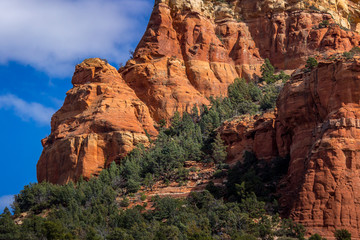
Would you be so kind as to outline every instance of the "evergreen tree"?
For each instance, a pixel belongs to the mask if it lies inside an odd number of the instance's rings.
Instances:
[[[334,235],[336,239],[337,240],[351,240],[351,233],[345,229],[339,229],[341,230],[336,230],[334,233]]]
[[[224,144],[223,140],[221,138],[220,134],[217,134],[215,138],[213,143],[212,144],[212,158],[215,163],[220,163],[225,161],[227,156],[226,147]]]
[[[321,235],[320,235],[316,233],[316,234],[311,235],[309,239],[310,240],[326,240],[326,238],[322,238]]]
[[[261,79],[267,83],[272,83],[276,81],[276,78],[274,74],[275,73],[275,69],[270,62],[270,60],[269,59],[265,59],[265,63],[262,65],[261,69],[262,75]]]
[[[280,74],[276,75],[275,74],[275,69],[272,65],[269,59],[265,59],[265,63],[262,65],[261,69],[262,75],[261,80],[266,82],[267,84],[271,84],[277,81],[281,80],[284,82],[286,82],[289,78],[290,80],[290,76],[284,73],[284,71],[280,71]]]
[[[147,173],[144,179],[144,184],[146,188],[152,190],[152,188],[155,182],[154,181],[153,175],[151,173]]]
[[[311,57],[309,57],[306,62],[306,66],[305,66],[307,69],[309,71],[313,69],[318,66],[318,62],[315,58]]]
[[[19,239],[19,230],[12,219],[11,214],[8,208],[6,207],[4,210],[3,214],[0,215],[0,240],[6,240]]]
[[[272,182],[259,174],[258,162],[252,154],[246,154],[244,163],[228,171],[224,171],[219,163],[219,171],[228,177],[228,183],[221,187],[210,183],[208,188],[216,197],[207,192],[201,193],[194,193],[187,199],[182,200],[169,198],[155,200],[154,210],[145,209],[145,203],[129,209],[119,209],[119,205],[129,207],[130,201],[137,198],[140,194],[134,194],[140,187],[151,188],[155,182],[161,180],[165,182],[174,181],[182,183],[188,179],[189,169],[185,168],[184,163],[189,160],[200,161],[204,159],[222,163],[226,158],[226,147],[216,130],[224,121],[238,114],[258,113],[259,105],[270,107],[275,102],[276,94],[271,84],[261,88],[252,83],[248,83],[243,79],[237,79],[229,88],[229,98],[211,98],[211,108],[194,106],[192,113],[174,114],[170,128],[166,128],[165,124],[160,128],[158,138],[146,148],[141,144],[116,165],[114,161],[108,169],[104,169],[98,176],[85,181],[81,178],[75,185],[71,183],[64,186],[53,185],[45,182],[26,186],[16,198],[14,204],[18,214],[29,211],[30,215],[21,226],[12,224],[11,213],[0,215],[0,239],[13,239],[8,236],[16,236],[20,239],[73,239],[75,234],[76,239],[216,239],[220,236],[227,236],[233,239],[243,238],[270,239],[276,236],[299,236],[301,228],[294,224],[283,224],[284,231],[280,234],[274,231],[280,220],[273,221],[265,215],[264,203],[257,200],[257,196],[263,199],[270,196],[268,187],[263,184]],[[231,202],[223,202],[222,197]],[[48,212],[45,218],[41,213]],[[257,220],[253,221],[254,216]]]
[[[175,112],[171,120],[171,125],[169,129],[171,135],[177,135],[179,132],[181,128],[182,124],[182,120],[179,112]]]
[[[260,102],[260,106],[261,110],[265,111],[276,107],[276,101],[278,97],[280,90],[274,86],[273,85],[269,85],[265,87],[264,92],[265,92]]]
[[[133,240],[134,238],[132,236],[128,235],[124,229],[116,228],[106,237],[106,240]]]

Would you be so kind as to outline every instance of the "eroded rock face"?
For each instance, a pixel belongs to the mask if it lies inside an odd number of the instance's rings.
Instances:
[[[310,10],[310,5],[300,5],[294,2],[264,1],[230,1],[230,3],[222,3],[218,1],[176,0],[169,1],[157,0],[148,27],[134,54],[134,58],[127,63],[125,67],[119,70],[128,85],[135,91],[137,95],[149,108],[154,120],[167,119],[172,116],[175,111],[181,112],[190,109],[195,105],[209,104],[207,98],[211,96],[226,96],[228,86],[238,77],[243,77],[249,80],[261,75],[260,70],[265,58],[269,58],[273,65],[282,70],[293,70],[304,65],[309,55],[327,55],[332,53],[348,51],[359,44],[360,38],[358,34],[341,28],[329,13]],[[319,24],[325,22],[329,23],[327,27],[319,28]]]
[[[147,106],[139,100],[133,90],[127,86],[116,69],[99,59],[88,59],[77,66],[72,82],[74,86],[68,93],[63,106],[52,118],[52,134],[42,141],[44,149],[37,166],[37,175],[39,182],[46,181],[54,183],[63,184],[71,180],[76,180],[82,175],[86,180],[99,172],[113,161],[118,161],[138,144],[147,144],[148,140],[145,131],[150,135],[156,136],[158,132],[154,128],[154,122],[150,116]]]
[[[285,86],[278,100],[278,119],[291,139],[290,151],[291,157],[288,175],[283,183],[286,187],[280,190],[283,193],[281,203],[291,218],[305,225],[312,232],[319,232],[326,236],[332,236],[332,230],[343,228],[350,230],[355,238],[359,238],[360,192],[360,164],[359,160],[360,142],[360,84],[360,59],[350,61],[338,61],[334,63],[323,63],[309,74],[301,74],[294,76],[292,81]]]
[[[44,149],[37,166],[38,180],[62,184],[83,176],[87,179],[99,172],[113,161],[118,161],[139,143],[147,145],[148,139],[146,132],[151,136],[156,136],[155,122],[164,119],[169,119],[176,111],[181,112],[192,109],[194,105],[209,105],[208,96],[226,96],[228,87],[238,76],[250,80],[260,75],[260,68],[265,58],[269,58],[273,65],[280,70],[293,70],[303,67],[308,56],[324,57],[333,53],[348,51],[360,43],[359,35],[343,27],[358,31],[359,5],[358,1],[342,0],[333,1],[257,0],[208,1],[196,0],[156,0],[148,27],[131,60],[118,71],[100,59],[89,59],[77,66],[72,82],[74,86],[68,93],[63,107],[53,116],[51,135],[43,141]],[[359,124],[358,107],[360,94],[358,90],[359,60],[351,62],[322,63],[318,69],[306,74],[298,71],[284,89],[278,101],[278,112],[253,119],[239,119],[224,126],[221,134],[229,146],[230,162],[239,160],[245,150],[253,150],[259,159],[269,161],[274,157],[291,155],[291,160],[288,175],[283,181],[285,188],[279,189],[284,214],[305,225],[311,232],[319,232],[326,236],[332,236],[331,231],[337,228],[347,228],[358,237],[359,191],[358,180]],[[319,29],[319,24],[326,22],[327,26]]]
[[[337,229],[348,229],[356,240],[360,238],[359,226],[360,204],[360,104],[360,58],[352,60],[338,60],[334,62],[321,62],[318,68],[308,73],[298,70],[283,89],[277,101],[277,111],[274,115],[268,112],[263,116],[245,117],[227,122],[220,128],[221,136],[228,145],[229,162],[241,161],[245,150],[254,152],[259,160],[270,161],[278,156],[282,157],[291,156],[287,175],[279,184],[280,203],[284,217],[289,217],[304,225],[310,234],[318,233],[327,238],[333,238],[333,231]]]
[[[227,146],[228,157],[226,162],[232,165],[242,160],[245,152],[254,152],[258,159],[266,161],[270,161],[279,155],[276,138],[276,118],[274,112],[269,112],[260,116],[258,115],[253,117],[248,115],[238,117],[229,121],[224,122],[222,126],[218,129],[222,138]]]

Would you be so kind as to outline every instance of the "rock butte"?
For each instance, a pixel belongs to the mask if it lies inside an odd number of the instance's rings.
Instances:
[[[168,119],[177,111],[181,112],[203,104],[208,105],[210,96],[223,96],[227,94],[227,87],[238,77],[255,80],[260,74],[260,68],[267,57],[277,69],[294,73],[290,82],[286,84],[278,100],[277,111],[253,118],[249,117],[226,123],[220,130],[224,139],[229,146],[229,162],[241,161],[243,150],[252,150],[259,159],[270,161],[275,157],[290,155],[291,159],[288,173],[281,183],[279,189],[284,216],[288,216],[305,225],[311,234],[317,232],[330,238],[335,228],[348,228],[355,238],[359,238],[360,222],[359,193],[358,153],[360,149],[359,134],[359,60],[320,63],[319,68],[309,73],[295,70],[304,66],[306,60],[310,55],[322,58],[334,53],[348,51],[359,44],[360,10],[358,1],[341,0],[333,1],[318,0],[314,1],[233,0],[228,2],[192,0],[157,0],[146,31],[135,51],[133,58],[123,67],[117,70],[100,59],[88,59],[76,66],[72,82],[74,87],[68,92],[63,107],[52,117],[51,134],[42,141],[44,149],[37,166],[38,180],[61,184],[77,180],[82,175],[86,180],[97,173],[114,161],[118,162],[139,143],[146,145],[151,137],[156,137],[157,131],[154,126],[160,119]],[[319,28],[321,22],[329,22],[329,27]]]
[[[62,184],[71,180],[75,180],[82,176],[86,179],[97,174],[105,167],[114,161],[119,162],[121,157],[133,149],[135,145],[141,143],[146,145],[149,141],[146,133],[156,137],[157,132],[147,106],[137,98],[135,93],[124,81],[116,69],[99,59],[88,59],[77,66],[72,82],[75,87],[68,92],[63,106],[52,118],[51,126],[52,130],[51,135],[42,141],[44,149],[37,166],[37,172],[38,180]]]

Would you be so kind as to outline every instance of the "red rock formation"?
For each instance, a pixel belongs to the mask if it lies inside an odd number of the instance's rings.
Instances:
[[[309,234],[318,233],[327,238],[333,238],[333,231],[337,229],[348,229],[356,240],[360,237],[359,225],[360,221],[360,154],[360,58],[353,60],[339,60],[335,62],[321,62],[318,68],[310,72],[297,71],[283,89],[278,99],[276,118],[268,113],[263,116],[257,116],[253,119],[248,117],[227,122],[220,128],[221,136],[229,146],[228,150],[230,162],[241,161],[244,151],[251,151],[255,153],[258,159],[268,161],[277,156],[283,157],[290,155],[290,162],[287,176],[279,184],[280,201],[283,211],[283,216],[291,218],[305,226]]]
[[[309,55],[325,56],[332,53],[348,51],[360,43],[359,34],[341,28],[338,24],[356,29],[359,21],[350,26],[343,21],[353,12],[358,17],[354,1],[337,0],[336,6],[328,1],[258,0],[207,1],[197,0],[157,0],[148,27],[131,60],[118,71],[99,59],[90,59],[77,66],[73,79],[74,88],[68,92],[64,105],[52,118],[52,131],[49,137],[43,140],[44,149],[37,166],[38,180],[62,184],[77,179],[82,175],[86,178],[96,174],[113,161],[118,161],[138,143],[147,144],[146,132],[155,137],[157,133],[153,126],[157,120],[170,118],[176,110],[180,112],[191,109],[195,105],[209,104],[208,97],[226,95],[228,86],[237,77],[253,78],[260,74],[260,67],[266,57],[280,70],[293,70],[303,66]],[[235,161],[241,157],[244,150],[252,149],[259,159],[269,160],[275,156],[292,155],[288,175],[284,180],[285,188],[281,190],[282,196],[281,203],[287,214],[313,231],[319,231],[329,236],[331,230],[338,228],[347,228],[359,237],[359,217],[358,155],[360,143],[358,139],[358,115],[359,93],[358,88],[359,62],[322,63],[318,69],[310,73],[299,73],[294,75],[291,82],[285,86],[278,103],[277,119],[270,115],[256,118],[247,123],[242,120],[224,127],[222,133],[229,146],[230,157]],[[328,13],[310,10],[311,3],[320,8],[326,6],[334,18]],[[325,21],[330,24],[322,29],[318,26]]]
[[[248,115],[238,117],[230,121],[225,122],[219,129],[222,138],[227,146],[228,157],[227,158],[227,162],[232,165],[239,161],[242,161],[243,156],[246,151],[254,152],[257,158],[261,160],[269,161],[278,156],[278,152],[275,127],[276,122],[274,112],[270,112],[259,116],[259,115],[252,117]]]
[[[157,1],[150,19],[148,27],[134,54],[134,58],[128,62],[126,66],[119,70],[125,80],[143,102],[149,107],[151,114],[155,120],[168,119],[176,111],[182,112],[196,105],[208,104],[208,97],[226,95],[228,87],[236,77],[255,78],[260,75],[260,68],[265,58],[269,58],[274,65],[280,69],[287,70],[295,69],[304,65],[308,56],[320,54],[324,55],[336,52],[348,51],[360,43],[360,35],[344,30],[335,24],[330,14],[314,11],[301,11],[296,8],[291,9],[287,12],[276,10],[264,2],[260,8],[257,1],[234,1],[230,4],[222,4],[216,1],[205,2],[192,0],[187,2],[179,0],[177,1]],[[329,27],[319,28],[319,24],[327,20]]]
[[[133,90],[126,85],[116,69],[99,59],[88,59],[77,66],[72,82],[74,86],[68,93],[63,106],[52,118],[52,134],[42,141],[44,149],[37,166],[37,175],[39,182],[46,181],[54,183],[63,184],[71,180],[75,180],[82,176],[87,179],[99,172],[113,161],[119,161],[120,157],[132,150],[134,146],[140,143],[145,144],[149,141],[144,130],[154,137],[158,132],[154,129],[154,123],[145,104],[138,99]]]
[[[281,202],[294,220],[305,225],[312,232],[318,232],[326,236],[332,236],[332,230],[343,228],[350,230],[355,238],[360,238],[359,226],[360,222],[360,164],[359,159],[360,139],[360,59],[350,61],[338,61],[334,63],[321,63],[319,67],[310,73],[301,73],[293,77],[292,81],[286,85],[278,100],[278,119],[291,139],[290,151],[291,157],[288,175],[284,182],[287,186],[281,190],[283,194]]]

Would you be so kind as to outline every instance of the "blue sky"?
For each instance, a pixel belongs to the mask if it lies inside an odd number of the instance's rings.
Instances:
[[[50,119],[52,114],[61,107],[67,91],[72,87],[71,78],[76,64],[89,57],[95,57],[106,58],[111,64],[117,68],[129,58],[129,51],[135,48],[146,28],[153,5],[153,0],[14,0],[0,1],[1,12],[0,19],[0,126],[2,135],[0,139],[1,161],[2,172],[0,176],[0,211],[12,201],[12,195],[19,193],[23,186],[36,181],[36,164],[42,150],[41,139],[50,134]]]

